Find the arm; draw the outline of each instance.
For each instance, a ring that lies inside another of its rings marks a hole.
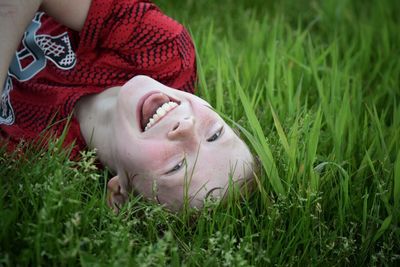
[[[79,31],[83,26],[92,0],[0,0],[0,78],[0,97],[2,94],[3,88],[12,57],[18,47],[25,30],[31,21],[39,7],[41,6],[44,11],[61,23],[72,29]]]
[[[74,30],[79,31],[81,30],[83,26],[87,16],[90,6],[92,0],[40,0],[43,2],[41,7],[47,14],[51,16],[60,23]]]
[[[16,50],[20,42],[26,27],[28,26],[36,11],[39,7],[41,3],[41,0],[0,0],[0,23],[1,27],[0,32],[0,97],[2,93],[9,65],[11,63],[12,57]]]

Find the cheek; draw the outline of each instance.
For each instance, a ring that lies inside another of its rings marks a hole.
[[[168,154],[169,149],[166,145],[161,142],[155,142],[147,141],[145,142],[137,142],[134,144],[128,144],[121,150],[120,157],[124,166],[137,173],[151,173],[162,168],[168,158],[169,152]]]
[[[158,181],[157,184],[157,200],[162,204],[173,210],[179,210],[181,207],[184,201],[184,187],[181,182],[171,181],[167,182],[167,184],[163,182]]]
[[[138,175],[134,178],[133,182],[133,186],[136,191],[137,192],[146,198],[146,199],[153,200],[155,199],[157,189],[154,185],[154,178],[148,175]]]

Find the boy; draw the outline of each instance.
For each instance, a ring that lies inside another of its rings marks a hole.
[[[60,135],[69,114],[74,113],[66,138],[66,144],[74,142],[73,157],[80,149],[96,148],[100,161],[118,174],[107,183],[110,194],[108,204],[116,210],[126,200],[130,192],[135,191],[174,210],[181,209],[186,197],[191,207],[201,207],[206,196],[223,197],[231,180],[241,185],[251,177],[252,157],[246,145],[234,134],[232,130],[210,107],[208,103],[187,92],[193,93],[196,75],[194,46],[186,30],[179,24],[161,13],[155,5],[147,1],[130,0],[25,0],[20,3],[9,0],[3,0],[1,4],[2,14],[0,21],[2,26],[0,53],[5,60],[1,62],[1,76],[4,81],[0,114],[1,135],[12,143],[22,139],[34,139],[52,122],[51,130]],[[28,26],[16,55],[11,56],[19,40],[14,35],[22,32]],[[42,12],[34,13],[39,7]],[[29,17],[34,18],[29,25]]]

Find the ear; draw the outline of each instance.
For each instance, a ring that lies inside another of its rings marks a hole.
[[[110,179],[107,185],[107,205],[114,210],[115,213],[117,214],[124,203],[126,202],[127,198],[121,191],[121,187],[119,177],[115,176],[111,179]]]

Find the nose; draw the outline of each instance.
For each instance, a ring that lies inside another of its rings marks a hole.
[[[193,116],[189,116],[191,117],[186,117],[178,121],[168,133],[168,138],[171,140],[192,140],[192,141],[196,139],[195,127],[195,121]]]

